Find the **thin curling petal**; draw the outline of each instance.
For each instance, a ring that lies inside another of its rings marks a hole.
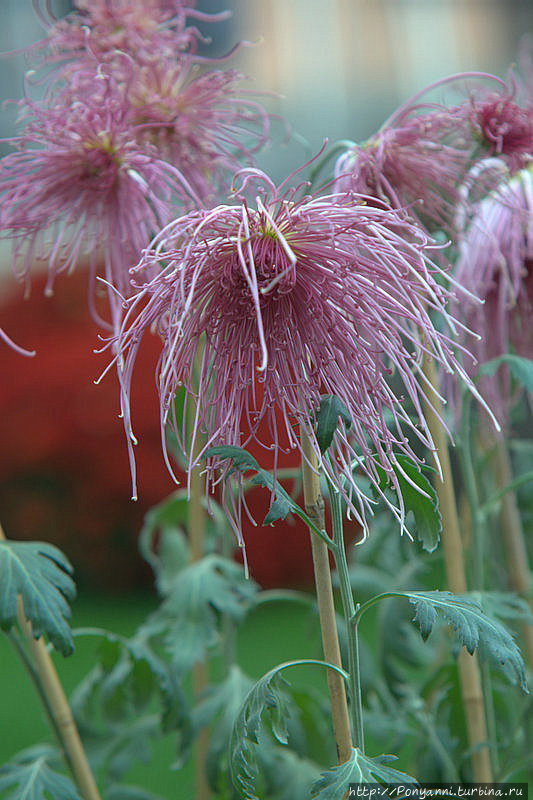
[[[267,449],[300,448],[298,426],[311,437],[320,462],[344,493],[352,510],[363,523],[370,503],[353,478],[354,461],[378,488],[383,468],[394,485],[397,453],[405,453],[418,462],[408,438],[411,434],[432,450],[433,446],[421,409],[421,397],[433,398],[420,373],[420,363],[424,353],[467,381],[454,355],[448,337],[434,327],[429,312],[439,315],[444,327],[452,322],[446,312],[447,291],[436,282],[433,268],[426,256],[427,238],[393,211],[354,201],[354,197],[302,197],[284,185],[279,193],[265,175],[255,204],[245,201],[194,212],[172,222],[157,236],[137,268],[138,293],[130,299],[119,337],[110,343],[121,362],[123,406],[129,410],[131,377],[140,341],[148,330],[161,335],[162,347],[156,378],[160,398],[162,441],[167,423],[171,425],[184,452],[188,445],[173,415],[173,400],[179,385],[196,401],[193,436],[202,430],[209,445],[228,444],[245,447],[253,440]],[[311,425],[323,394],[334,394],[344,403],[351,421],[349,436],[342,426],[335,435],[331,463],[322,458]],[[219,461],[208,461],[208,485],[216,485]],[[197,348],[203,351],[200,374],[193,376]],[[403,388],[399,397],[389,383],[391,374]],[[414,422],[409,413],[408,399],[415,410]],[[239,510],[232,519],[238,533]],[[396,510],[403,523],[402,508]]]
[[[14,342],[0,326],[0,339],[11,348],[16,352],[21,355],[27,357],[31,357],[35,356],[35,351],[29,351],[23,348]]]

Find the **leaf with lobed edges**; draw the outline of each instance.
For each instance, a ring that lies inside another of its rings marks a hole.
[[[227,615],[237,624],[242,621],[255,597],[258,588],[254,581],[246,578],[241,565],[214,553],[190,564],[178,573],[172,583],[168,585],[165,599],[156,611],[151,614],[142,627],[144,634],[151,637],[160,637],[178,675],[183,674],[196,662],[204,657],[206,650],[217,644],[220,638],[218,615]]]
[[[492,664],[503,671],[507,678],[513,683],[518,683],[524,691],[528,692],[523,661],[519,650],[509,630],[501,623],[485,614],[478,602],[471,597],[455,595],[445,591],[430,591],[426,592],[394,592],[394,595],[407,597],[415,607],[414,621],[419,627],[423,638],[428,639],[437,618],[437,611],[441,612],[454,631],[462,645],[473,655],[477,647],[481,659],[488,657]]]
[[[260,745],[263,713],[267,714],[271,717],[273,734],[280,744],[287,744],[288,738],[287,719],[289,714],[290,700],[282,688],[289,685],[280,674],[284,664],[271,670],[255,683],[247,695],[234,722],[230,744],[230,761],[233,784],[241,796],[247,800],[259,800],[256,791],[256,783],[258,775],[257,755],[254,753]]]
[[[209,726],[210,730],[209,744],[205,764],[206,775],[211,786],[216,788],[223,794],[224,785],[229,782],[227,753],[234,723],[240,709],[254,682],[234,663],[230,668],[228,675],[220,684],[208,687],[193,712],[193,727],[198,731]]]
[[[298,716],[299,712],[293,698],[284,690],[289,684],[280,673],[289,667],[313,665],[333,669],[347,679],[346,673],[338,667],[316,659],[303,659],[277,665],[256,682],[248,693],[234,722],[230,745],[230,762],[233,785],[244,800],[260,800],[257,787],[259,776],[259,763],[266,748],[280,744],[286,746],[289,742],[291,723]],[[269,719],[274,741],[266,734],[263,723],[266,715]]]
[[[55,649],[65,656],[70,655],[74,649],[72,634],[68,623],[71,613],[67,600],[72,600],[76,592],[74,582],[71,577],[73,569],[65,555],[55,546],[41,542],[18,542],[9,541],[0,541],[0,623],[3,630],[10,631],[17,617],[17,596],[21,596],[26,618],[31,622],[34,637],[39,638],[44,632]]]
[[[308,527],[321,538],[328,542],[327,534],[319,529],[287,492],[278,481],[274,482],[273,474],[261,468],[255,458],[244,449],[231,445],[210,447],[204,454],[204,458],[216,457],[222,460],[229,459],[233,461],[233,467],[229,474],[236,470],[242,472],[252,470],[257,473],[250,481],[251,485],[263,486],[274,493],[274,499],[264,520],[263,525],[271,524],[279,519],[285,519],[288,513],[292,512],[305,522]]]
[[[13,760],[0,768],[0,792],[7,792],[12,789],[11,793],[2,794],[4,800],[47,800],[51,797],[55,800],[81,800],[81,797],[71,780],[64,775],[53,770],[48,766],[46,757],[42,756],[30,761],[22,760]]]
[[[402,454],[395,455],[398,466],[393,468],[403,502],[406,516],[411,512],[414,519],[414,532],[425,550],[430,553],[437,548],[442,530],[442,524],[437,493],[428,478],[423,474],[422,469],[413,460]],[[387,486],[387,476],[381,465],[376,462],[375,466],[380,476],[380,487],[383,491]],[[434,468],[424,464],[423,469],[434,472]]]
[[[365,755],[357,748],[352,748],[352,755],[347,761],[324,772],[311,788],[311,800],[332,800],[332,798],[342,798],[352,784],[367,783],[382,783],[387,784],[404,783],[417,784],[417,779],[386,765],[391,761],[395,760],[397,756],[387,755],[382,755],[372,758]]]

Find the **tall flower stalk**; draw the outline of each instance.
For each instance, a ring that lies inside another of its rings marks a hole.
[[[442,424],[443,412],[442,406],[436,410],[426,404],[425,413],[435,443],[441,471],[441,476],[435,480],[435,486],[439,499],[439,505],[442,518],[442,542],[447,581],[449,589],[456,594],[465,594],[467,590],[462,541],[446,434]],[[476,656],[462,651],[458,657],[459,678],[470,747],[473,776],[475,781],[491,783],[492,779],[492,765],[488,746],[487,725],[481,677]],[[424,368],[428,381],[435,386],[439,385],[434,363],[426,359]]]
[[[43,638],[35,638],[31,624],[26,618],[22,601],[19,596],[18,601],[18,622],[28,644],[32,660],[27,662],[27,657],[21,650],[20,655],[36,685],[41,700],[50,722],[51,729],[55,734],[68,766],[80,791],[83,800],[100,800],[100,795],[84,749],[79,734],[70,706]],[[5,541],[6,537],[0,524],[0,541]]]
[[[324,655],[326,661],[338,667],[342,667],[331,576],[328,544],[310,531],[315,580]],[[344,681],[338,671],[328,670],[327,676],[332,716],[333,729],[337,747],[338,760],[341,765],[348,760],[352,751],[352,736]],[[305,508],[307,514],[319,530],[325,531],[324,501],[321,493],[318,472],[318,464],[314,450],[307,436],[302,434],[302,474]]]
[[[206,513],[203,503],[205,495],[204,485],[205,480],[202,474],[201,464],[197,463],[189,473],[188,531],[190,560],[194,562],[201,560],[205,553]],[[208,800],[210,792],[206,774],[206,765],[209,743],[209,731],[205,728],[198,733],[195,751],[195,788],[197,800]],[[206,660],[196,662],[193,666],[193,690],[196,698],[200,698],[208,685],[209,681],[208,666]],[[202,441],[197,439],[195,445],[196,453],[200,452],[202,445]],[[188,419],[194,419],[194,406]],[[189,436],[192,437],[192,425],[190,424]],[[197,363],[200,358],[197,354]]]
[[[532,167],[530,163],[514,173],[510,172],[512,165],[501,166],[496,173],[494,188],[476,203],[462,233],[455,273],[458,280],[483,300],[483,304],[464,304],[461,310],[464,321],[481,335],[471,351],[481,364],[503,357],[509,353],[529,359],[533,356],[533,329],[531,323],[533,308],[533,188]],[[489,452],[497,490],[504,491],[512,481],[512,469],[504,435],[509,430],[512,409],[523,393],[522,387],[515,382],[508,365],[503,360],[493,374],[480,376],[480,386],[502,424],[504,434],[495,435],[481,419],[477,436]],[[509,585],[531,605],[529,558],[515,494],[506,490],[501,499],[501,528],[508,568]],[[533,629],[527,623],[522,627],[529,663],[533,665]],[[472,516],[479,521],[479,502],[470,502]],[[469,449],[470,430],[466,430],[464,447]],[[529,118],[529,128],[523,123],[522,127],[531,134],[532,124]],[[463,415],[470,416],[468,403]],[[475,490],[475,476],[471,478]]]

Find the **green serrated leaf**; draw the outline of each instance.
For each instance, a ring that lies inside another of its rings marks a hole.
[[[191,721],[188,706],[182,687],[171,665],[155,653],[145,634],[145,630],[142,626],[133,638],[127,639],[101,631],[102,642],[98,650],[100,660],[78,686],[71,697],[71,703],[76,718],[85,730],[90,731],[93,737],[105,740],[119,728],[126,727],[132,719],[136,719],[152,699],[152,709],[156,700],[160,699],[159,714],[160,726],[164,733],[177,731],[184,752],[188,751],[191,735]],[[118,647],[118,656],[113,663],[109,656],[112,652],[113,658]],[[99,720],[103,721],[99,728]]]
[[[242,566],[229,559],[213,554],[191,564],[180,573],[166,599],[159,608],[149,619],[144,629],[147,634],[151,631],[163,636],[164,643],[175,669],[181,674],[202,658],[207,650],[219,641],[219,628],[216,613],[227,615],[236,622],[242,621],[258,589],[255,583],[245,577]]]
[[[254,457],[244,449],[233,445],[225,445],[221,446],[214,446],[208,449],[204,454],[204,458],[217,457],[222,460],[227,459],[231,459],[234,463],[234,469],[241,471],[250,470],[261,471],[258,463]]]
[[[502,620],[518,620],[533,624],[533,614],[529,605],[525,600],[517,595],[508,592],[492,591],[475,592],[471,594],[479,603],[487,615]]]
[[[143,526],[139,535],[138,545],[141,555],[152,568],[156,577],[156,587],[159,594],[165,596],[176,576],[186,565],[189,561],[189,546],[184,531],[187,526],[189,518],[189,508],[187,490],[179,490],[164,501],[150,510],[145,516]]]
[[[268,796],[269,800],[308,800],[311,786],[318,778],[320,773],[319,767],[311,761],[298,755],[290,749],[276,746],[262,748],[259,754],[262,773],[266,776]]]
[[[493,665],[501,669],[512,683],[518,682],[522,689],[527,692],[524,665],[519,649],[508,629],[501,623],[485,614],[478,602],[470,597],[455,595],[449,592],[433,591],[429,592],[394,592],[398,596],[405,596],[416,606],[415,620],[420,626],[422,634],[426,639],[432,629],[438,611],[442,612],[446,620],[452,627],[460,642],[471,654],[478,648],[481,659],[488,657]]]
[[[414,532],[424,548],[428,552],[433,552],[438,546],[442,529],[442,524],[437,493],[431,483],[421,470],[419,466],[406,456],[402,454],[397,454],[396,463],[393,467],[397,486],[396,491],[400,493],[406,514],[412,513],[414,520]],[[380,477],[380,488],[384,490],[388,483],[386,473],[380,465],[375,463],[376,468]],[[429,466],[424,468],[433,471]]]
[[[154,715],[148,715],[128,720],[128,724],[121,724],[114,727],[103,739],[100,749],[100,761],[106,770],[109,782],[119,782],[131,766],[140,763],[149,764],[152,756],[152,743],[160,738],[160,727],[158,718]]]
[[[321,453],[324,454],[331,444],[333,437],[338,425],[339,418],[343,421],[346,428],[349,429],[351,425],[351,419],[348,411],[345,405],[337,396],[331,395],[321,395],[319,410],[316,415],[316,437]]]
[[[363,755],[358,748],[353,748],[351,757],[344,763],[324,772],[311,788],[311,800],[332,800],[332,798],[342,798],[352,784],[367,783],[382,783],[386,784],[393,783],[417,783],[417,779],[386,765],[391,761],[395,760],[397,756],[381,755],[373,758]]]
[[[529,392],[533,392],[533,361],[513,354],[504,354],[487,362],[481,366],[478,372],[479,377],[484,375],[493,376],[500,366],[504,364],[508,367],[509,371],[518,382]]]
[[[433,605],[428,602],[419,602],[415,604],[415,616],[413,620],[418,626],[423,639],[426,641],[430,634],[437,618],[437,613]],[[411,597],[411,602],[416,602],[412,599]]]
[[[4,795],[5,800],[48,800],[51,796],[55,800],[82,800],[74,785],[66,776],[52,770],[47,764],[46,758],[42,757],[32,761],[23,763],[11,762],[0,768],[0,792],[12,790],[9,794]]]
[[[437,549],[442,529],[442,522],[439,507],[438,496],[432,484],[427,478],[408,457],[398,454],[397,459],[404,473],[408,477],[409,481],[401,473],[397,473],[398,480],[403,500],[407,513],[412,512],[415,523],[415,533],[425,550],[430,553]],[[412,487],[413,482],[417,488]]]
[[[234,784],[245,800],[259,800],[256,794],[256,782],[258,774],[257,759],[257,747],[260,741],[263,717],[270,717],[275,738],[281,743],[286,744],[288,739],[287,723],[290,712],[290,700],[283,688],[289,685],[282,676],[280,671],[287,665],[282,665],[271,670],[256,682],[246,697],[234,723],[230,742],[231,770]]]
[[[75,585],[71,577],[72,567],[65,555],[55,546],[40,542],[26,542],[0,541],[0,625],[5,630],[10,630],[15,621],[17,612],[17,595],[21,596],[26,618],[31,622],[33,634],[38,639],[44,632],[56,649],[64,655],[70,655],[74,648],[72,636],[68,622],[71,612],[67,600],[71,600],[75,595]]]
[[[286,668],[304,665],[316,665],[333,669],[347,679],[346,673],[341,669],[325,662],[311,659],[281,663],[265,674],[250,690],[234,722],[230,744],[230,762],[233,785],[244,800],[259,800],[257,785],[259,774],[260,753],[273,742],[265,733],[264,722],[268,719],[275,740],[281,744],[288,744],[290,721],[299,714],[293,701],[285,690],[288,684],[281,674]]]

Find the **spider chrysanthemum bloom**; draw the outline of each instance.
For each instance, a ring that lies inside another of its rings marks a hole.
[[[481,157],[497,156],[502,159],[512,173],[523,167],[533,157],[533,108],[530,101],[521,106],[512,92],[507,91],[496,94],[490,93],[485,97],[471,99],[469,117],[474,135],[479,143]]]
[[[456,223],[456,208],[465,204],[461,188],[475,164],[497,155],[512,171],[523,166],[530,159],[533,141],[533,116],[531,103],[519,104],[514,91],[503,80],[489,74],[465,73],[451,76],[425,88],[401,106],[366,143],[349,148],[338,160],[335,168],[336,188],[341,191],[351,190],[372,195],[410,213],[431,233],[441,230],[453,238],[457,232]],[[436,91],[459,96],[448,104],[427,102],[426,96]],[[485,194],[491,190],[490,172],[483,174]]]
[[[171,219],[178,201],[187,209],[194,204],[194,194],[178,169],[160,158],[156,148],[146,143],[138,145],[130,116],[130,109],[122,90],[112,79],[100,73],[91,77],[80,76],[81,92],[73,85],[48,106],[24,101],[27,121],[23,134],[13,142],[17,150],[0,160],[0,192],[2,196],[0,227],[2,233],[13,239],[13,260],[15,271],[26,280],[33,262],[41,260],[48,264],[50,291],[57,273],[74,267],[82,255],[89,255],[92,275],[91,299],[97,270],[104,263],[102,277],[121,294],[129,294],[129,268],[138,261],[139,254],[152,238],[154,232]],[[113,318],[118,318],[119,296],[112,303]]]
[[[228,17],[226,12],[210,15],[194,10],[194,1],[176,0],[75,0],[73,11],[62,19],[57,19],[52,15],[47,2],[36,7],[41,21],[47,30],[48,37],[34,46],[47,64],[57,64],[56,78],[72,71],[87,58],[95,58],[102,63],[115,63],[118,53],[128,53],[139,63],[153,63],[163,59],[175,60],[184,55],[195,55],[197,40],[204,40],[197,28],[188,24],[189,19],[215,21]]]
[[[365,143],[348,149],[338,160],[335,167],[336,187],[338,191],[353,191],[374,196],[398,209],[405,209],[431,231],[441,229],[449,231],[452,225],[459,196],[458,190],[469,163],[471,146],[466,135],[468,129],[465,119],[456,110],[442,107],[422,110],[416,106],[399,112]]]
[[[171,223],[156,238],[138,266],[141,276],[152,270],[152,281],[139,282],[138,294],[131,298],[116,345],[120,361],[125,422],[130,442],[133,438],[129,409],[129,386],[140,341],[147,331],[158,331],[163,343],[157,370],[162,434],[170,421],[182,449],[187,450],[186,425],[175,422],[173,399],[182,384],[196,403],[192,440],[200,430],[206,435],[207,446],[223,444],[246,447],[253,439],[268,449],[300,448],[299,428],[310,437],[321,464],[339,487],[345,474],[354,512],[363,520],[368,501],[352,478],[353,459],[376,486],[384,469],[394,483],[397,452],[417,460],[405,433],[412,433],[431,449],[432,443],[421,409],[421,396],[432,393],[421,376],[421,359],[424,352],[449,371],[462,371],[453,354],[449,339],[432,324],[430,314],[435,312],[445,323],[452,323],[445,311],[446,292],[435,280],[432,267],[427,261],[425,235],[391,210],[354,201],[354,196],[303,197],[283,184],[277,189],[264,174],[248,170],[243,172],[245,186],[254,175],[266,188],[252,204],[244,201],[193,212]],[[322,459],[311,423],[324,393],[337,396],[346,408],[351,423],[349,436],[342,425],[335,435],[332,460]],[[212,458],[207,465],[208,479],[214,480],[218,462]],[[202,352],[200,371],[195,375],[194,364],[198,349]],[[392,373],[398,385],[394,390],[389,381]]]
[[[233,174],[242,167],[253,163],[253,155],[268,139],[269,120],[265,110],[241,88],[242,77],[236,70],[213,70],[202,72],[188,61],[176,64],[162,62],[133,68],[128,93],[138,142],[146,141],[154,145],[163,158],[176,165],[205,204],[227,192]]]
[[[511,351],[529,359],[533,358],[533,175],[530,167],[502,179],[497,187],[477,204],[476,210],[462,238],[455,273],[456,279],[466,288],[482,300],[484,304],[463,302],[459,307],[469,328],[480,335],[478,342],[470,348],[480,364]],[[501,420],[505,420],[510,400],[508,372],[502,368],[497,379],[483,378],[484,391],[495,413]]]

